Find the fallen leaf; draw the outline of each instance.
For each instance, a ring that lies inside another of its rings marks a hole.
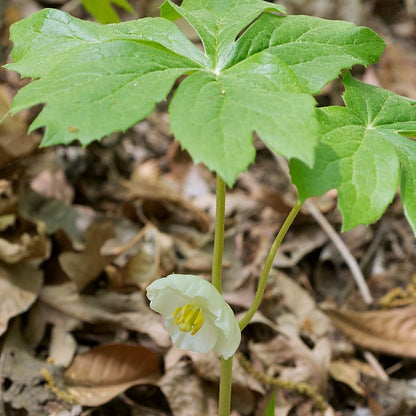
[[[0,231],[3,231],[15,224],[16,220],[16,215],[14,214],[6,214],[4,215],[0,215]],[[1,191],[0,193],[1,195]]]
[[[156,228],[149,224],[135,236],[136,243],[134,247],[135,251],[128,259],[127,263],[122,270],[122,279],[124,284],[130,284],[141,287],[145,286],[158,277],[164,275],[165,271],[165,265],[163,264],[165,259],[174,256],[174,248],[172,238],[168,235],[160,233]],[[167,267],[172,271],[172,265]],[[165,264],[171,263],[169,259]]]
[[[11,161],[29,154],[36,149],[40,141],[39,135],[33,134],[28,137],[26,123],[22,118],[18,116],[8,117],[0,124],[0,168],[4,166]],[[6,114],[10,107],[10,99],[6,92],[3,84],[0,88],[0,118],[5,114]]]
[[[49,358],[54,364],[58,366],[65,367],[69,365],[72,360],[77,348],[77,344],[75,339],[73,335],[68,331],[64,328],[57,325],[54,325],[51,332],[51,336],[49,348]]]
[[[73,362],[64,374],[68,391],[74,396],[78,403],[89,406],[98,406],[107,402],[126,390],[127,388],[137,384],[153,383],[160,378],[160,363],[158,354],[145,347],[126,344],[109,344],[96,347],[83,354],[76,356]]]
[[[338,327],[350,338],[352,342],[363,348],[387,354],[412,358],[416,358],[416,306],[412,305],[404,308],[399,308],[388,310],[384,310],[360,312],[349,310],[340,310],[328,308],[323,309],[324,313],[331,319],[334,324]]]
[[[218,400],[217,393],[218,385],[220,381],[221,365],[220,359],[216,353],[212,351],[206,354],[196,352],[180,350],[173,346],[165,355],[165,368],[168,375],[171,370],[178,371],[177,367],[181,365],[181,361],[186,360],[187,358],[191,359],[194,371],[193,375],[197,375],[199,379],[211,386],[215,386],[215,392],[214,399]],[[259,394],[264,394],[265,390],[260,382],[251,374],[249,374],[241,364],[237,356],[233,361],[233,390],[232,407],[244,415],[252,414]]]
[[[339,360],[331,362],[329,369],[329,373],[332,378],[347,385],[358,394],[365,397],[366,393],[361,378],[361,373],[358,368],[353,366],[346,362]]]
[[[24,336],[29,346],[34,349],[38,348],[48,329],[52,326],[50,341],[48,346],[49,354],[49,360],[58,366],[67,367],[71,362],[76,351],[76,343],[72,331],[82,326],[81,321],[70,316],[53,308],[42,301],[37,301],[31,308],[27,314],[25,321]]]
[[[299,332],[307,333],[313,337],[320,337],[328,333],[331,326],[329,320],[321,310],[317,306],[311,295],[303,288],[294,279],[279,271],[272,271],[269,278],[270,284],[265,294],[263,312],[268,316],[275,316],[280,332],[287,334],[297,336]]]
[[[318,226],[303,226],[301,230],[297,233],[295,238],[285,240],[279,248],[274,261],[275,267],[284,268],[292,267],[299,263],[299,261],[311,252],[324,245],[328,239],[327,235]]]
[[[82,245],[83,239],[83,232],[91,222],[95,215],[93,211],[85,207],[68,205],[61,201],[53,198],[48,199],[27,187],[21,186],[19,190],[19,213],[21,217],[34,223],[41,222],[45,224],[47,234],[52,234],[61,228],[71,240],[74,246],[78,245]]]
[[[36,232],[27,232],[14,236],[10,236],[7,238],[0,238],[0,261],[11,264],[20,262],[26,260],[36,258],[43,259],[49,257],[50,251],[50,241],[46,236],[43,224],[40,223],[37,228]]]
[[[62,201],[67,204],[71,204],[74,196],[74,189],[69,184],[66,179],[64,169],[56,167],[56,161],[54,165],[51,161],[50,166],[38,173],[31,181],[30,187],[36,192],[42,195],[46,198],[54,198]]]
[[[171,409],[174,415],[189,416],[201,415],[208,414],[206,410],[207,396],[208,391],[204,391],[202,383],[200,379],[193,371],[191,363],[187,360],[181,360],[173,367],[159,380],[158,384],[168,401]]]
[[[147,202],[151,204],[160,204],[162,208],[175,217],[176,221],[183,224],[196,223],[202,230],[206,231],[209,229],[210,219],[208,215],[179,193],[160,180],[152,179],[136,176],[133,182],[122,180],[122,185],[126,188],[129,194],[129,198],[133,200],[141,200],[143,205]]]
[[[43,281],[43,273],[33,265],[27,262],[23,262],[12,265],[0,264],[0,335],[6,331],[9,319],[20,314],[28,309],[34,302],[37,298]]]
[[[55,394],[42,383],[41,371],[46,369],[58,386],[61,386],[61,371],[51,364],[34,357],[33,352],[26,344],[22,336],[20,326],[20,320],[14,321],[6,335],[4,345],[1,354],[2,370],[1,368],[2,386],[2,401],[14,409],[13,411],[24,414],[37,415],[44,415],[45,404],[56,400]],[[20,412],[16,409],[22,409]]]
[[[192,359],[196,371],[199,376],[205,380],[218,383],[220,380],[220,373],[221,371],[220,360],[216,354],[212,351],[207,354],[205,354],[194,352],[187,352],[187,355]],[[259,393],[263,395],[265,391],[261,383],[246,371],[240,363],[238,359],[233,360],[233,385],[241,389],[245,389]]]
[[[95,222],[85,231],[85,248],[81,253],[73,252],[64,252],[59,257],[59,264],[70,279],[74,281],[77,286],[79,291],[81,291],[96,278],[97,278],[107,264],[109,264],[115,257],[114,255],[104,256],[99,252],[105,241],[114,236],[114,226],[109,222]]]
[[[331,347],[329,341],[325,338],[318,340],[312,350],[298,337],[287,338],[279,335],[268,342],[262,343],[250,343],[250,350],[258,357],[262,360],[267,369],[267,374],[278,374],[281,379],[296,383],[301,382],[307,382],[316,387],[320,392],[325,391],[331,354]]]
[[[124,294],[103,290],[97,291],[92,295],[80,295],[74,283],[72,282],[67,284],[44,286],[40,294],[40,300],[55,309],[83,322],[94,324],[105,323],[109,323],[129,330],[136,331],[146,334],[150,337],[161,347],[169,347],[171,344],[171,339],[163,323],[163,319],[159,314],[155,314],[148,306],[143,294],[139,291],[128,294]]]
[[[9,180],[4,179],[0,179],[0,215],[5,215],[14,214],[17,212],[18,198],[13,188],[13,183]]]
[[[151,384],[141,384],[130,387],[123,393],[123,398],[127,399],[131,406],[134,407],[137,415],[160,416],[174,416],[171,411],[169,404],[165,396],[158,385]]]

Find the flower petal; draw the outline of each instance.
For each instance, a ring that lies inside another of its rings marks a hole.
[[[227,359],[234,354],[241,341],[241,333],[233,312],[231,308],[212,284],[198,276],[190,275],[173,274],[159,279],[150,284],[147,289],[147,295],[150,300],[150,307],[161,314],[164,318],[166,327],[171,336],[174,343],[178,348],[201,352],[207,352],[213,349]],[[178,325],[174,324],[173,314],[177,307],[183,306],[189,303],[199,305],[204,313],[205,322],[196,334],[180,331]]]
[[[151,299],[150,307],[155,311],[159,313],[166,318],[172,316],[176,308],[189,302],[189,298],[186,297],[181,293],[168,287],[168,288],[155,292],[155,288],[147,292],[148,299]]]
[[[206,353],[213,349],[217,341],[218,332],[212,321],[206,321],[199,331],[194,335],[192,335],[188,332],[183,332],[179,330],[178,326],[173,323],[173,318],[165,321],[165,324],[175,346],[181,349],[194,351],[204,353]]]

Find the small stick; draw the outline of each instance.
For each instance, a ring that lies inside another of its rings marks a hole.
[[[306,200],[304,205],[331,240],[344,259],[352,274],[358,288],[366,304],[370,304],[374,301],[372,297],[361,270],[357,262],[343,241],[325,217],[311,200]]]
[[[369,351],[365,351],[363,354],[364,357],[374,370],[379,378],[383,381],[388,382],[389,380],[389,376],[387,373],[373,354]]]

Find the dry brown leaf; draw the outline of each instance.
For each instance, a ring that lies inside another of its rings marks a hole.
[[[320,337],[328,333],[330,326],[329,319],[317,307],[311,295],[293,279],[281,272],[272,271],[269,279],[271,283],[266,292],[263,311],[268,316],[276,315],[276,320],[280,331],[288,335],[292,335],[297,336],[299,332],[305,332],[314,337]],[[282,308],[286,311],[282,313]]]
[[[81,321],[89,323],[111,323],[126,329],[140,332],[148,335],[161,347],[167,347],[171,345],[171,339],[163,323],[163,318],[159,315],[150,310],[141,292],[134,292],[130,294],[123,294],[104,290],[98,291],[93,295],[80,295],[77,290],[76,285],[72,283],[50,286],[44,286],[41,291],[40,296],[40,300],[53,308]]]
[[[185,224],[195,222],[202,230],[206,231],[209,229],[210,219],[208,215],[179,193],[160,180],[150,179],[142,177],[135,177],[134,182],[126,181],[122,181],[122,185],[128,190],[130,199],[139,200],[161,204],[163,208],[176,217],[179,222]]]
[[[80,206],[68,205],[61,201],[53,198],[48,199],[29,188],[22,185],[19,190],[19,215],[25,219],[34,223],[43,222],[45,225],[47,234],[52,234],[59,230],[63,230],[70,239],[74,246],[82,246],[83,236],[83,232],[90,224],[95,216],[95,212],[89,208]]]
[[[286,240],[283,242],[278,251],[274,263],[275,266],[280,268],[295,266],[304,256],[322,246],[325,244],[328,238],[322,229],[316,226],[304,226],[299,233],[297,233],[295,238]]]
[[[86,353],[76,356],[72,364],[65,372],[65,381],[68,390],[76,399],[78,403],[89,406],[98,406],[107,402],[133,385],[137,384],[154,383],[160,376],[160,363],[158,354],[145,347],[125,344],[108,344],[93,348]]]
[[[199,379],[211,386],[215,386],[215,401],[217,397],[218,384],[220,380],[221,364],[218,355],[212,351],[206,354],[196,352],[180,350],[173,346],[165,355],[165,366],[167,373],[177,368],[185,357],[189,357],[192,361],[192,366]],[[247,372],[241,364],[237,357],[233,362],[233,390],[232,407],[237,410],[243,415],[252,414],[259,394],[264,394],[265,390],[260,382],[252,375]]]
[[[311,350],[300,338],[294,337],[290,339],[282,336],[278,336],[266,343],[250,343],[250,349],[255,355],[261,359],[267,369],[268,374],[273,375],[277,373],[284,380],[296,383],[301,382],[309,382],[320,391],[325,391],[328,371],[331,354],[331,348],[328,340],[324,338],[320,339]]]
[[[18,116],[13,117],[8,117],[0,124],[0,168],[4,166],[9,162],[15,159],[29,154],[37,147],[40,141],[40,136],[33,134],[29,136],[27,134],[27,128],[26,124],[22,118]],[[4,86],[0,86],[0,118],[10,109],[10,99],[7,94]]]
[[[49,257],[50,251],[50,242],[46,236],[43,224],[39,223],[36,233],[30,233],[26,232],[17,236],[10,236],[8,239],[0,238],[0,260],[5,262],[11,264],[34,258],[45,258]]]
[[[17,212],[18,198],[14,191],[12,181],[0,178],[0,215],[7,215],[11,214],[13,215]]]
[[[67,204],[71,204],[74,197],[74,190],[70,184],[66,181],[65,173],[62,168],[56,166],[56,161],[53,165],[52,161],[49,167],[39,172],[31,181],[30,185],[33,190],[47,198],[54,198],[62,201]]]
[[[361,380],[361,374],[358,368],[353,366],[346,362],[339,360],[331,362],[329,369],[329,373],[334,379],[347,385],[352,389],[359,395],[365,396],[365,391],[364,386]]]
[[[168,400],[171,409],[174,415],[189,416],[201,415],[208,414],[206,407],[208,392],[204,390],[202,382],[198,376],[193,372],[191,364],[187,359],[179,362],[167,372],[160,380],[158,384],[164,394]]]
[[[127,262],[122,270],[122,279],[125,284],[132,284],[138,286],[145,286],[158,277],[168,274],[173,271],[176,264],[173,239],[167,234],[160,233],[156,228],[149,224],[135,237],[137,241],[134,248],[135,252],[128,257]],[[119,264],[119,258],[114,262]]]
[[[77,348],[77,344],[75,339],[73,335],[63,327],[58,325],[54,325],[51,331],[51,337],[49,345],[49,354],[48,359],[52,362],[57,366],[65,367],[69,365],[73,358]]]
[[[14,265],[5,265],[0,263],[0,335],[6,331],[9,319],[27,310],[37,298],[43,281],[43,273],[38,269],[29,263],[22,262]]]
[[[62,268],[69,278],[74,281],[80,292],[96,278],[97,278],[107,264],[108,264],[116,257],[112,255],[108,256],[103,256],[100,251],[105,241],[114,236],[114,226],[109,222],[102,222],[98,223],[94,223],[85,231],[85,247],[84,251],[80,253],[72,252],[64,252],[59,257],[59,262]]]
[[[349,310],[341,310],[326,308],[323,310],[336,326],[340,328],[353,342],[361,347],[371,350],[393,355],[416,358],[416,306],[413,305],[408,307],[386,310],[360,312]]]
[[[6,214],[4,215],[0,215],[0,231],[4,231],[5,230],[9,227],[13,226],[16,222],[16,214]],[[1,195],[1,191],[0,189],[0,193]],[[0,187],[1,189],[1,184]]]
[[[19,318],[13,322],[4,338],[4,344],[1,353],[1,360],[2,364],[1,373],[2,380],[7,380],[8,386],[3,385],[2,390],[2,403],[7,403],[9,407],[15,412],[28,415],[45,415],[45,405],[49,402],[56,400],[56,395],[49,389],[45,385],[42,381],[41,372],[46,370],[52,377],[57,386],[61,387],[61,370],[56,368],[51,364],[37,358],[33,356],[33,350],[27,346],[21,332]]]
[[[354,359],[345,361],[343,360],[335,360],[331,362],[329,369],[329,373],[334,379],[347,385],[357,393],[363,396],[368,396],[369,392],[368,385],[363,384],[363,375],[374,380],[379,379],[379,375],[370,364]]]
[[[205,354],[194,352],[187,352],[187,355],[192,359],[196,371],[200,377],[208,381],[215,382],[219,382],[220,378],[220,360],[216,354],[212,351],[207,354]],[[233,385],[237,386],[241,389],[245,389],[259,393],[264,394],[265,391],[261,383],[246,371],[240,363],[238,359],[233,360]]]

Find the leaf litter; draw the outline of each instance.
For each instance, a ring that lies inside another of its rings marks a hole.
[[[124,134],[116,134],[83,150],[76,146],[38,151],[39,135],[24,133],[35,112],[11,118],[0,127],[0,320],[5,344],[2,351],[2,393],[6,414],[81,414],[83,409],[94,414],[130,414],[131,408],[144,414],[185,415],[215,414],[220,365],[217,356],[177,351],[172,345],[160,317],[149,310],[143,289],[157,277],[174,271],[209,274],[215,201],[212,175],[204,167],[191,165],[188,155],[172,142],[163,103],[152,116]],[[272,391],[276,391],[275,411],[280,415],[306,415],[415,414],[413,366],[415,301],[411,287],[416,261],[414,238],[403,217],[399,200],[394,201],[385,218],[367,230],[343,236],[345,244],[358,261],[363,260],[364,271],[375,302],[370,307],[363,302],[351,282],[347,267],[308,213],[299,216],[270,277],[262,307],[244,332],[240,352],[234,363],[235,390],[232,415],[263,415]],[[223,265],[228,284],[224,295],[239,315],[249,306],[268,246],[293,201],[293,189],[282,179],[281,168],[261,142],[255,142],[259,162],[238,180],[228,199],[226,253]],[[415,32],[406,13],[387,15],[380,1],[364,6],[342,1],[292,2],[296,10],[332,18],[364,18],[388,35],[390,46],[378,67],[363,74],[387,88],[414,95],[413,56],[407,49]],[[12,93],[20,82],[1,70],[0,113],[7,111]],[[341,219],[334,208],[336,195],[330,194],[317,204],[337,230]],[[366,350],[372,351],[390,378],[383,381],[365,357]],[[321,100],[330,99],[335,85],[324,90]],[[324,412],[317,404],[321,396],[327,406]],[[27,8],[39,8],[37,1],[30,1]],[[2,46],[11,47],[2,36]],[[392,26],[386,17],[397,19]]]

